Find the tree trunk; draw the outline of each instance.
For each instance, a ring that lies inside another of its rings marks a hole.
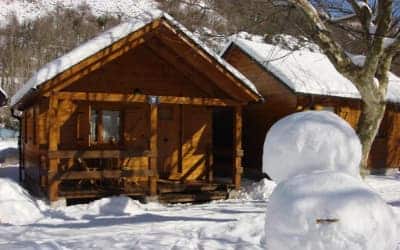
[[[369,102],[363,101],[363,105],[360,118],[358,125],[357,132],[359,136],[362,146],[362,157],[360,169],[361,175],[364,176],[369,173],[368,163],[368,159],[371,148],[374,140],[379,130],[380,125],[385,113],[386,105],[385,101],[381,100],[383,101],[377,102]]]

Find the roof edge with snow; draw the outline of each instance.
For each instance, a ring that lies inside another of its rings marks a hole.
[[[38,70],[16,93],[11,99],[10,106],[14,107],[24,98],[39,89],[41,85],[55,78],[62,73],[100,51],[151,23],[159,19],[165,20],[177,30],[187,36],[191,41],[195,45],[202,50],[213,59],[255,96],[259,99],[263,98],[251,81],[235,68],[214,52],[196,37],[190,31],[168,14],[160,10],[153,10],[155,11],[144,12],[131,20],[131,21],[122,23],[108,30],[93,38],[60,57],[48,63]]]
[[[235,46],[266,71],[282,83],[291,91],[296,94],[306,94],[324,96],[328,96],[340,98],[357,99],[361,99],[361,97],[357,90],[356,91],[345,89],[344,91],[336,92],[328,92],[317,90],[308,90],[296,89],[296,85],[290,77],[286,77],[282,72],[276,72],[269,62],[264,59],[259,55],[259,51],[255,51],[241,40],[247,40],[234,35],[230,37],[229,41],[220,53],[221,58],[229,51],[231,47]],[[400,78],[394,74],[390,72],[390,80],[388,90],[387,101],[391,103],[400,103]],[[278,48],[278,46],[270,44],[265,45]],[[248,40],[248,42],[255,43],[263,43]],[[336,71],[337,75],[343,77],[340,73]],[[316,52],[304,52],[307,53],[312,53],[317,54]],[[279,48],[279,50],[286,51],[284,49]],[[277,59],[278,61],[280,60],[284,61],[284,59]],[[349,80],[350,84],[354,86]],[[273,62],[276,59],[272,59]]]

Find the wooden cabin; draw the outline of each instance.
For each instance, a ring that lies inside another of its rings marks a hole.
[[[111,195],[126,195],[140,198],[157,196],[159,200],[177,202],[225,198],[229,189],[240,187],[242,169],[241,160],[243,153],[241,146],[242,106],[261,98],[250,81],[194,38],[190,32],[168,15],[161,12],[157,14],[145,14],[105,32],[40,69],[16,94],[11,101],[14,114],[20,116],[21,128],[21,180],[31,192],[47,195],[48,200],[93,198]]]
[[[233,65],[254,83],[265,99],[264,103],[251,104],[245,107],[243,116],[244,122],[243,146],[245,151],[244,161],[245,173],[259,176],[262,168],[262,153],[265,136],[271,126],[278,120],[292,113],[307,110],[328,110],[336,113],[351,124],[355,128],[359,119],[361,104],[359,93],[351,82],[338,73],[325,55],[305,49],[301,49],[297,51],[291,51],[259,41],[251,41],[235,37],[222,53],[223,58]],[[386,172],[400,168],[400,79],[391,73],[387,99],[388,104],[386,113],[378,134],[372,148],[369,161],[370,172]]]

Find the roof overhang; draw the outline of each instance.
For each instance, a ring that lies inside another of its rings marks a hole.
[[[232,88],[239,89],[240,95],[235,98],[239,98],[241,102],[245,103],[263,100],[262,97],[258,92],[253,83],[237,70],[218,55],[208,48],[183,26],[169,15],[163,12],[157,12],[153,15],[147,16],[143,19],[121,24],[109,30],[90,40],[77,48],[47,64],[34,74],[18,92],[11,98],[11,107],[14,109],[22,109],[33,99],[39,96],[48,96],[52,91],[56,91],[71,84],[90,71],[100,67],[109,61],[113,60],[119,56],[141,44],[146,42],[152,36],[157,35],[158,31],[161,27],[168,30],[172,34],[183,44],[205,62],[207,62],[215,68],[214,74],[219,74],[226,79],[231,82]]]
[[[332,94],[317,93],[309,92],[299,91],[293,88],[278,76],[273,73],[275,72],[270,71],[266,66],[260,59],[256,57],[251,54],[246,46],[241,43],[237,41],[237,37],[232,36],[228,43],[223,49],[219,55],[224,58],[227,53],[233,48],[237,48],[245,55],[262,69],[273,77],[280,82],[284,86],[293,93],[297,95],[323,96],[341,99],[357,100],[360,101],[362,97],[351,95],[346,93]],[[393,105],[400,105],[400,101],[395,101],[387,99],[386,103]]]

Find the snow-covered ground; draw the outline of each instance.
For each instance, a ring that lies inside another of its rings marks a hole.
[[[8,148],[18,148],[18,143],[17,139],[11,139],[7,140],[0,140],[0,151],[1,151]]]
[[[20,225],[0,224],[0,249],[260,249],[264,249],[264,235],[265,213],[268,203],[268,197],[275,186],[273,182],[264,180],[256,184],[248,183],[237,199],[213,202],[197,205],[184,204],[172,205],[161,205],[156,203],[142,204],[125,197],[107,198],[83,205],[78,205],[54,209],[50,208],[40,200],[33,200],[13,183],[2,176],[0,189],[11,186],[15,188],[7,191],[8,197],[0,196],[0,216],[9,213],[14,219],[19,217],[18,224],[23,224],[25,218],[27,225]],[[400,174],[392,177],[382,177],[370,176],[365,180],[378,191],[384,199],[394,206],[400,221]],[[14,200],[19,200],[19,204],[25,204],[28,211],[22,206],[15,205],[12,209],[6,204]],[[22,212],[29,212],[35,220],[30,219]]]
[[[265,179],[256,184],[245,180],[243,190],[239,194],[239,198],[196,205],[187,204],[169,205],[162,205],[155,203],[143,204],[125,197],[105,198],[88,204],[57,208],[51,208],[42,201],[32,198],[11,179],[17,179],[17,166],[2,166],[0,170],[0,222],[0,249],[136,249],[264,249],[265,243],[264,235],[265,217],[269,196],[275,187],[275,183]],[[390,177],[368,176],[365,181],[374,188],[388,203],[394,207],[397,216],[396,220],[400,222],[400,172],[396,175]],[[7,148],[11,144],[3,143]],[[400,235],[398,249],[400,250]],[[12,223],[8,225],[5,220]]]

